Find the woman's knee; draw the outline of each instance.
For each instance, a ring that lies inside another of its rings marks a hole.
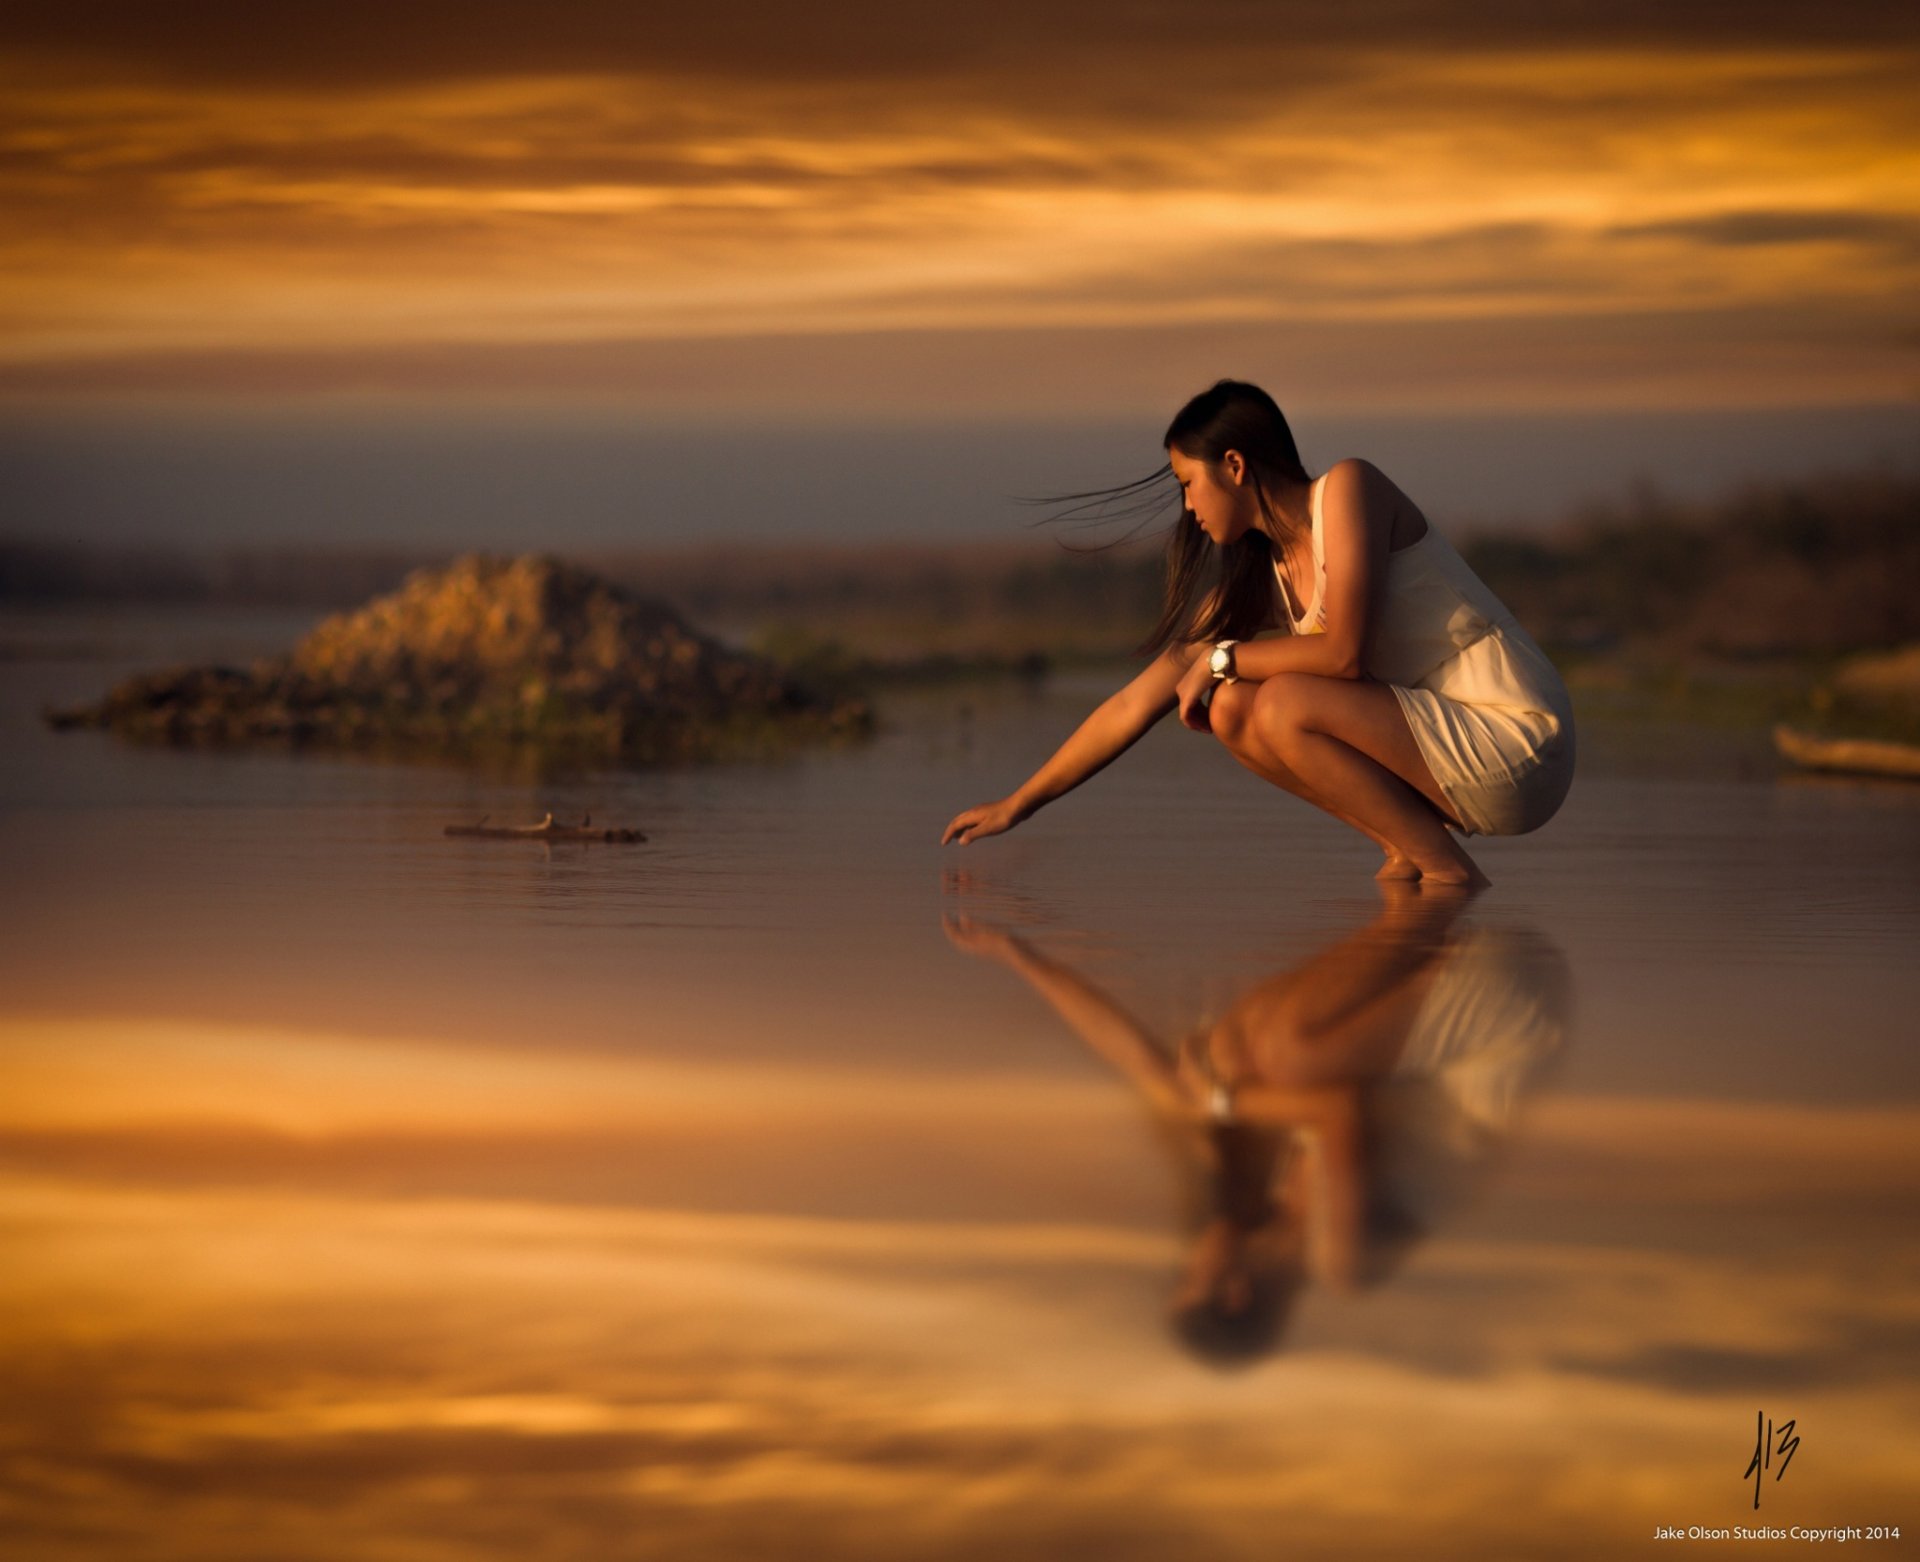
[[[1245,741],[1259,686],[1241,682],[1220,684],[1214,691],[1208,708],[1209,726],[1214,735],[1230,747],[1237,747]]]
[[[1283,752],[1293,747],[1300,737],[1313,730],[1314,689],[1315,679],[1305,674],[1280,674],[1263,681],[1246,719],[1270,745]]]

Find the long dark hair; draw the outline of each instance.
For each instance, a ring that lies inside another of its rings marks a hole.
[[[1152,656],[1177,643],[1248,637],[1272,623],[1276,596],[1272,541],[1264,531],[1250,528],[1239,540],[1216,551],[1183,506],[1166,538],[1163,603],[1159,618],[1139,647],[1140,655]],[[1162,446],[1195,460],[1218,463],[1230,449],[1241,452],[1263,514],[1274,516],[1267,494],[1275,479],[1308,482],[1291,430],[1279,406],[1267,392],[1248,382],[1224,378],[1188,401],[1168,424]],[[1170,464],[1141,479],[1109,489],[1057,496],[1058,501],[1080,501],[1057,518],[1093,516],[1097,522],[1160,509],[1161,494],[1172,476]]]
[[[1185,511],[1167,538],[1164,599],[1161,616],[1140,647],[1142,654],[1152,655],[1177,642],[1249,637],[1272,620],[1276,589],[1271,538],[1260,529],[1249,529],[1239,540],[1221,549],[1217,574],[1210,583],[1206,566],[1212,545]],[[1168,425],[1162,445],[1192,459],[1218,463],[1230,449],[1240,451],[1263,514],[1273,516],[1267,489],[1277,477],[1303,483],[1308,480],[1289,426],[1279,406],[1266,391],[1248,382],[1223,379],[1187,402]]]

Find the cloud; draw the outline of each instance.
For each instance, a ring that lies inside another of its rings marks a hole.
[[[1143,326],[1110,316],[1081,326],[821,331],[551,342],[104,353],[0,366],[0,398],[44,407],[62,400],[154,401],[331,398],[520,406],[598,402],[668,421],[746,414],[770,418],[943,416],[1136,417],[1149,438],[1169,407],[1226,372],[1268,384],[1287,406],[1308,402],[1318,411],[1612,409],[1840,406],[1910,400],[1915,386],[1915,315],[1837,299],[1784,321],[1775,307],[1421,319],[1207,321]]]
[[[1623,225],[1609,230],[1609,236],[1628,238],[1655,237],[1695,240],[1707,245],[1736,248],[1807,244],[1835,244],[1866,249],[1886,249],[1908,261],[1920,253],[1920,215],[1894,214],[1869,211],[1747,210],[1702,217]]]
[[[1896,1260],[1917,1162],[1912,1111],[1561,1097],[1537,1105],[1494,1194],[1465,1231],[1437,1231],[1392,1281],[1359,1299],[1314,1296],[1274,1359],[1226,1380],[1179,1357],[1159,1324],[1173,1241],[1109,1225],[887,1220],[553,1202],[532,1189],[368,1191],[322,1166],[305,1184],[261,1189],[242,1165],[229,1182],[170,1187],[137,1159],[104,1176],[9,1175],[0,1283],[0,1387],[10,1407],[0,1466],[11,1539],[23,1555],[58,1554],[77,1524],[105,1551],[165,1535],[174,1555],[381,1556],[402,1548],[489,1557],[552,1547],[595,1554],[1015,1555],[1231,1555],[1284,1540],[1317,1555],[1551,1555],[1559,1536],[1621,1550],[1688,1506],[1736,1505],[1756,1394],[1801,1421],[1808,1448],[1776,1493],[1783,1505],[1816,1478],[1818,1501],[1873,1511],[1908,1488],[1915,1265]],[[999,1157],[1032,1170],[1029,1130],[1002,1124]],[[358,1082],[371,1109],[382,1070],[371,1059]],[[815,1103],[852,1134],[851,1101]],[[583,1173],[605,1152],[591,1139],[577,1147]],[[582,1061],[550,1058],[544,1068],[565,1079]]]
[[[77,395],[122,364],[205,365],[201,388],[219,394],[235,354],[258,354],[254,383],[278,383],[288,357],[367,353],[360,380],[390,378],[396,354],[547,344],[595,390],[589,344],[718,336],[1137,328],[1165,324],[1675,316],[1738,309],[1833,322],[1843,343],[1811,375],[1863,401],[1887,395],[1887,374],[1862,370],[1844,344],[1846,315],[1865,304],[1897,322],[1916,291],[1913,64],[1897,12],[1764,10],[1734,38],[1650,9],[1491,13],[1441,37],[1409,7],[1385,7],[1364,39],[1347,13],[1310,28],[1223,2],[1208,19],[1142,3],[1093,20],[1079,4],[990,14],[959,28],[928,12],[769,13],[759,34],[729,11],[725,48],[714,17],[575,7],[533,36],[502,11],[465,15],[430,71],[431,11],[385,23],[354,10],[324,39],[291,38],[249,14],[166,32],[125,6],[69,22],[36,7],[14,39],[0,124],[0,321],[16,376]],[[1707,364],[1706,401],[1747,395],[1748,365]],[[1548,399],[1586,395],[1581,363],[1544,359]],[[674,382],[654,377],[636,395],[670,397]],[[847,408],[886,399],[874,381]]]
[[[90,70],[196,83],[342,84],[485,78],[507,74],[666,69],[698,77],[888,81],[964,73],[995,80],[1022,73],[1071,91],[1073,79],[1125,61],[1144,86],[1158,73],[1175,89],[1198,97],[1216,83],[1177,80],[1181,63],[1212,52],[1241,59],[1246,74],[1382,42],[1432,52],[1481,48],[1805,46],[1913,42],[1920,34],[1909,8],[1890,0],[1830,7],[1758,0],[1734,13],[1635,0],[1540,7],[1517,0],[1444,11],[1414,0],[1374,0],[1332,9],[1303,0],[1099,4],[1092,0],[983,0],[961,25],[950,14],[868,0],[849,0],[804,10],[765,0],[720,9],[612,0],[564,0],[531,13],[513,0],[430,1],[397,9],[359,0],[330,7],[326,26],[229,0],[158,13],[134,0],[70,7],[47,0],[20,0],[8,13],[13,47],[35,58],[81,62]]]

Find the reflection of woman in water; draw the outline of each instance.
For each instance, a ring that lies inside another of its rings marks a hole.
[[[1169,538],[1166,605],[1145,646],[1156,660],[1093,713],[1037,772],[1005,799],[962,811],[948,826],[942,841],[966,844],[1011,828],[1107,765],[1176,707],[1185,726],[1216,735],[1242,765],[1362,831],[1386,852],[1379,877],[1479,886],[1486,878],[1449,834],[1521,834],[1540,827],[1556,812],[1571,783],[1574,753],[1571,707],[1562,680],[1538,646],[1400,489],[1368,462],[1349,458],[1309,481],[1283,414],[1265,391],[1223,380],[1185,405],[1166,432],[1167,468],[1103,497],[1140,497],[1168,477],[1178,484],[1184,509]],[[1220,559],[1219,581],[1208,591],[1203,576],[1209,542]]]
[[[963,916],[949,916],[947,934],[964,951],[999,961],[1020,974],[1092,1048],[1137,1084],[1206,1186],[1195,1238],[1171,1305],[1175,1330],[1199,1355],[1221,1363],[1252,1359],[1273,1347],[1294,1294],[1309,1277],[1343,1291],[1380,1279],[1509,1131],[1522,1086],[1563,1038],[1568,1002],[1565,960],[1539,935],[1456,924],[1462,899],[1392,883],[1376,922],[1245,993],[1217,1023],[1194,1030],[1172,1051],[1086,979],[1011,934]]]

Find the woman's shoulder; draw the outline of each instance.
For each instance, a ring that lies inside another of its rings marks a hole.
[[[1377,465],[1363,457],[1348,457],[1335,462],[1322,475],[1321,509],[1323,514],[1330,499],[1338,512],[1360,517],[1385,538],[1390,549],[1403,547],[1425,535],[1431,528],[1419,506]]]
[[[1313,513],[1316,533],[1326,515],[1337,521],[1356,522],[1362,526],[1392,515],[1405,501],[1405,496],[1374,463],[1355,454],[1335,462],[1314,480],[1317,493]]]
[[[1326,490],[1336,488],[1349,493],[1358,494],[1370,491],[1379,491],[1399,494],[1400,490],[1375,463],[1363,457],[1345,457],[1331,464],[1318,479]]]

